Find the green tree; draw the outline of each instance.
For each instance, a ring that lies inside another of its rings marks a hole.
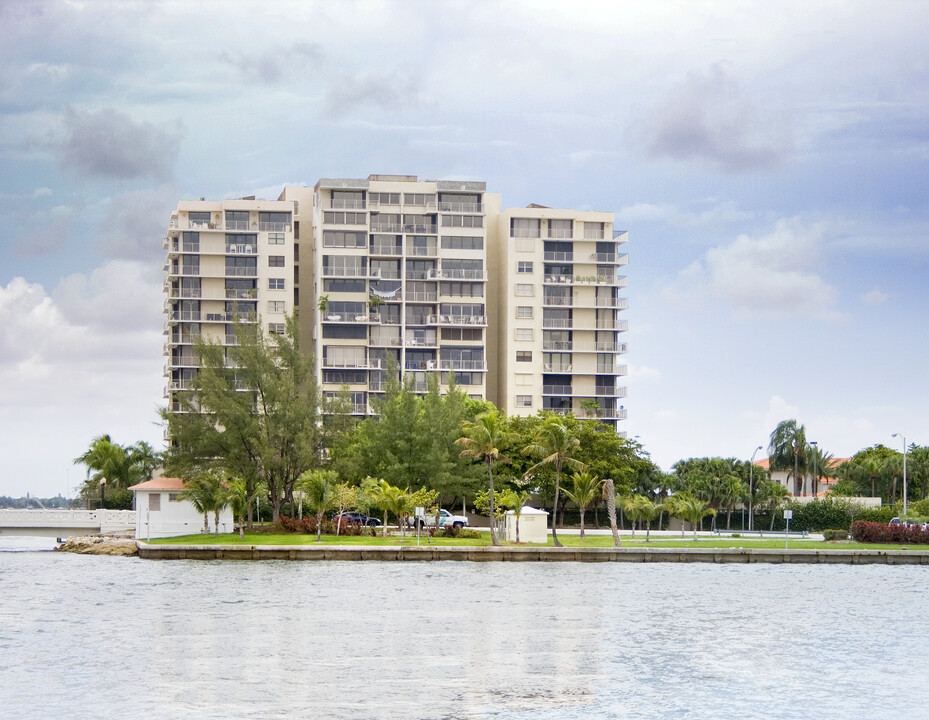
[[[602,496],[602,481],[596,476],[586,472],[575,472],[572,476],[573,490],[565,489],[565,495],[577,505],[580,511],[580,538],[585,538],[585,511],[595,500],[599,500]]]
[[[507,489],[502,494],[500,498],[500,505],[513,511],[515,523],[515,539],[516,543],[520,543],[520,520],[523,508],[529,500],[530,494],[528,491],[520,489],[516,490],[512,489]]]
[[[692,524],[694,542],[698,539],[697,534],[698,527],[702,524],[703,518],[707,516],[715,516],[717,512],[704,501],[685,491],[674,496],[671,502],[671,514]]]
[[[530,477],[543,467],[550,466],[554,468],[556,476],[554,494],[552,519],[553,543],[555,547],[563,547],[557,537],[557,519],[561,472],[563,468],[581,471],[586,470],[586,465],[572,457],[581,443],[572,435],[559,416],[547,418],[537,431],[533,442],[523,449],[523,454],[542,458],[526,471],[526,476]]]
[[[378,506],[385,511],[384,519],[385,535],[388,514],[394,514],[397,518],[397,522],[398,528],[401,532],[401,537],[404,536],[405,523],[403,521],[405,515],[409,513],[411,496],[409,491],[391,485],[385,480],[380,480],[378,494]]]
[[[218,467],[246,481],[249,495],[262,483],[266,488],[272,508],[272,522],[279,522],[283,502],[293,503],[293,489],[297,478],[307,470],[319,466],[326,440],[321,420],[328,407],[320,396],[312,367],[313,361],[300,350],[298,324],[294,315],[286,318],[284,334],[275,336],[272,344],[264,337],[259,324],[234,324],[237,344],[227,348],[217,343],[197,340],[196,349],[202,362],[192,391],[179,394],[182,412],[162,411],[173,443],[167,454],[167,468],[182,477],[205,468]]]
[[[650,524],[657,516],[659,512],[659,506],[648,498],[640,494],[636,494],[624,498],[623,505],[624,511],[633,523],[633,538],[635,530],[635,523],[640,523],[644,524],[646,531],[646,541],[649,542],[650,528]]]
[[[766,512],[769,512],[771,516],[770,530],[773,531],[776,513],[778,509],[784,504],[789,496],[789,492],[786,488],[776,481],[765,480],[759,482],[756,486],[756,506]]]
[[[359,488],[345,483],[339,483],[335,488],[333,505],[337,512],[339,520],[336,525],[336,536],[340,534],[342,522],[342,514],[346,508],[355,507],[358,503]]]
[[[810,448],[806,438],[805,426],[798,424],[795,419],[780,421],[770,437],[770,443],[768,449],[771,470],[788,470],[788,477],[793,477],[795,489],[794,496],[801,496],[803,492],[803,478],[808,466],[809,452]]]
[[[219,533],[219,517],[222,510],[229,505],[231,498],[220,470],[211,469],[195,474],[185,481],[185,487],[179,494],[179,498],[191,502],[204,519],[203,534],[209,533],[208,518],[210,512],[214,513],[214,532],[217,537]]]
[[[482,412],[473,422],[465,421],[462,426],[462,436],[456,440],[456,444],[461,447],[460,457],[480,461],[485,464],[488,478],[488,503],[492,544],[496,546],[500,544],[496,529],[493,466],[495,462],[510,462],[509,458],[501,454],[500,447],[506,440],[507,434],[506,424],[497,411]]]
[[[316,469],[307,471],[301,474],[296,483],[298,489],[302,491],[309,507],[316,515],[317,542],[321,541],[321,532],[325,513],[331,509],[336,500],[336,485],[337,475],[333,471]]]
[[[819,483],[824,478],[831,478],[836,477],[836,470],[834,466],[834,455],[820,448],[817,444],[811,444],[809,455],[809,465],[812,483],[812,494],[815,499],[819,494]]]
[[[87,467],[87,476],[79,494],[87,507],[95,506],[102,494],[107,495],[105,504],[124,505],[128,500],[131,508],[131,493],[127,490],[133,484],[151,479],[154,471],[159,465],[161,460],[160,455],[147,443],[141,441],[129,446],[122,446],[112,441],[110,434],[105,434],[95,437],[86,451],[73,461]]]
[[[240,538],[244,538],[244,529],[249,509],[256,498],[262,493],[266,494],[266,489],[261,486],[253,487],[250,491],[249,484],[242,478],[234,478],[227,479],[227,487],[229,499],[233,512],[234,518],[238,524]]]

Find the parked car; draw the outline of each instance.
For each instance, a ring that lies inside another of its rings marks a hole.
[[[447,527],[462,528],[468,526],[468,521],[467,517],[453,514],[447,510],[441,509],[438,515],[438,525],[440,528]],[[407,526],[416,528],[417,524],[421,528],[430,527],[434,527],[436,523],[436,517],[435,513],[426,513],[425,517],[421,518],[410,516],[406,518]]]
[[[337,523],[356,523],[370,527],[380,526],[382,522],[376,518],[367,516],[362,513],[354,511],[347,511],[332,517],[333,521]]]

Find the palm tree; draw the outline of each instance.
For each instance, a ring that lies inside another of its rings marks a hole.
[[[573,491],[565,490],[565,495],[579,506],[580,514],[580,539],[585,538],[585,527],[584,522],[586,509],[602,495],[602,481],[596,476],[586,472],[573,473]]]
[[[836,470],[833,466],[834,460],[834,455],[823,450],[817,445],[811,443],[810,454],[810,462],[812,482],[812,493],[814,498],[818,496],[818,491],[819,481],[823,478],[832,478],[836,476]]]
[[[385,532],[386,537],[386,529],[388,512],[396,515],[398,522],[398,528],[401,532],[401,538],[404,534],[403,515],[409,511],[410,494],[408,490],[404,490],[395,486],[391,486],[386,480],[380,480],[378,491],[378,504],[385,512],[384,520]]]
[[[254,487],[251,493],[249,491],[249,485],[244,478],[233,477],[228,479],[227,484],[228,497],[232,507],[234,519],[238,521],[240,538],[244,538],[244,527],[248,513],[249,508],[256,497],[263,493],[267,492],[266,487],[260,484]]]
[[[496,409],[480,413],[473,422],[465,421],[462,427],[463,435],[454,442],[462,448],[459,457],[483,460],[487,468],[489,487],[489,507],[491,539],[494,547],[500,544],[496,531],[493,465],[494,461],[510,462],[509,458],[501,455],[500,448],[506,441],[509,435],[505,422]]]
[[[634,522],[644,522],[646,530],[646,541],[649,542],[650,530],[650,523],[658,514],[661,507],[642,494],[636,494],[625,499],[623,507],[625,513]],[[635,527],[633,524],[633,538]]]
[[[722,507],[726,508],[727,518],[726,530],[731,529],[731,513],[734,506],[738,503],[746,499],[748,495],[748,487],[735,475],[731,474],[725,476],[722,480],[719,486],[719,497]]]
[[[785,501],[789,495],[788,490],[782,485],[775,481],[761,481],[756,487],[756,506],[763,510],[771,513],[771,517],[770,530],[773,531],[776,511]]]
[[[543,467],[549,465],[554,467],[556,475],[552,520],[553,542],[554,547],[563,547],[557,537],[557,518],[561,471],[563,467],[581,472],[586,469],[586,465],[570,456],[578,449],[580,444],[577,438],[572,435],[559,417],[550,417],[538,429],[533,443],[524,448],[523,454],[539,456],[543,458],[525,472],[524,477],[530,477]]]
[[[607,504],[607,508],[615,547],[622,547],[621,541],[617,527],[616,514],[616,505],[615,486],[611,478],[606,478],[603,482],[602,494]]]
[[[520,531],[519,526],[522,510],[530,497],[530,493],[525,490],[515,490],[509,489],[502,492],[498,497],[499,504],[509,508],[513,511],[515,522],[515,539],[516,543],[520,543]]]
[[[190,501],[203,516],[204,520],[203,533],[209,534],[208,517],[210,512],[214,512],[214,533],[218,537],[219,517],[223,509],[229,505],[231,497],[223,478],[219,471],[210,469],[197,474],[185,482],[185,487],[179,494],[180,499]]]
[[[716,513],[715,509],[711,508],[703,501],[691,496],[682,497],[678,496],[680,517],[692,524],[694,541],[697,541],[697,533],[698,525],[702,523],[702,519],[708,515],[715,517]]]
[[[805,433],[805,426],[799,425],[795,419],[780,422],[770,436],[770,443],[768,449],[771,470],[789,470],[792,466],[795,490],[794,495],[799,497],[803,492],[803,477],[801,469],[805,472],[808,464],[809,448]]]
[[[321,541],[321,532],[324,515],[333,506],[335,499],[335,489],[337,474],[332,471],[316,469],[304,472],[297,478],[296,487],[303,492],[309,508],[316,516],[317,542]]]

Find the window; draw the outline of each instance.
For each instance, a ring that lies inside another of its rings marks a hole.
[[[282,231],[290,229],[292,220],[290,212],[259,212],[259,230],[266,231]]]
[[[161,493],[149,493],[148,511],[160,511],[161,507]]]
[[[515,385],[523,387],[527,386],[531,386],[533,383],[533,375],[528,373],[519,373],[515,375]]]
[[[294,237],[295,241],[300,239],[299,223],[299,221],[295,221],[294,224]]]
[[[367,214],[362,212],[336,212],[328,211],[324,213],[324,223],[328,224],[351,225],[363,225],[367,224]]]
[[[269,290],[285,290],[285,278],[269,278]]]
[[[523,273],[533,273],[533,261],[518,261],[517,266],[517,272],[522,274]]]
[[[482,228],[484,219],[483,216],[477,215],[473,216],[463,215],[442,215],[442,227],[449,227]]]
[[[533,316],[533,306],[517,306],[516,311],[516,317],[519,319],[531,319]]]
[[[571,238],[573,234],[572,229],[573,221],[569,219],[567,220],[557,220],[553,219],[549,221],[549,233],[548,237],[553,238]]]
[[[268,261],[269,267],[284,267],[285,263],[285,259],[284,256],[269,256]]]
[[[516,407],[521,407],[523,408],[528,407],[532,407],[532,395],[516,395]]]
[[[530,297],[534,295],[534,286],[530,284],[515,284],[515,295],[517,296]]]
[[[192,227],[208,226],[211,222],[211,216],[210,212],[200,212],[192,211],[188,213],[189,224]]]
[[[404,196],[404,205],[424,206],[435,203],[435,194],[405,193]]]
[[[323,284],[324,292],[365,292],[365,280],[361,280],[341,279],[337,278],[335,279],[325,279]]]
[[[452,282],[441,282],[441,294],[445,295],[473,297],[484,297],[484,283]]]
[[[268,301],[268,311],[274,313],[281,313],[285,312],[285,301]]]
[[[268,236],[268,240],[269,244],[274,245],[281,245],[285,244],[285,234],[282,232],[271,232]]]
[[[176,502],[180,501],[178,499],[179,493],[169,493],[168,496],[168,502]]]
[[[443,249],[483,250],[483,237],[477,236],[472,237],[466,236],[443,236],[441,239],[441,245]]]
[[[268,328],[269,334],[283,335],[285,331],[285,323],[269,323]]]
[[[604,235],[604,223],[600,222],[584,222],[584,239],[603,239]]]
[[[337,209],[364,209],[365,205],[364,198],[364,193],[360,191],[332,190],[332,194],[331,207]]]
[[[515,340],[520,341],[533,341],[533,328],[515,328]]]
[[[382,204],[383,205],[400,205],[400,193],[379,193],[375,192],[369,194],[370,201],[372,205]]]
[[[511,237],[518,238],[540,238],[540,219],[518,218],[511,218],[510,226],[511,232]]]
[[[516,351],[516,362],[532,362],[532,351]]]

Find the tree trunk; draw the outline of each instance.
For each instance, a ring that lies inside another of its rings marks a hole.
[[[220,510],[216,509],[218,510],[214,510],[214,536],[218,538],[219,532],[219,522]]]
[[[646,528],[646,542],[648,543],[650,540],[650,521],[647,521],[645,526]]]
[[[385,509],[384,515],[384,519],[382,527],[383,528],[382,535],[385,539],[387,536],[387,525],[388,513]]]
[[[558,504],[560,488],[560,467],[556,467],[556,481],[553,505],[552,525],[553,545],[555,547],[563,547],[557,537],[558,511]]]
[[[251,503],[247,501],[246,506],[246,519],[247,527],[250,531],[253,530],[253,511]]]
[[[693,524],[692,522],[693,532],[693,540],[697,542],[697,524],[695,521]],[[702,526],[702,517],[700,521],[700,522]]]
[[[204,522],[203,532],[204,534],[208,534],[209,533],[208,522],[208,512],[205,511],[203,514]]]
[[[317,512],[316,518],[317,522],[317,542],[321,542],[321,529],[323,514],[322,512]]]
[[[280,522],[281,510],[281,498],[275,493],[271,495],[272,507],[272,523],[276,524]]]
[[[518,544],[520,543],[519,526],[520,514],[515,513],[515,531],[516,543]]]
[[[770,527],[770,531],[773,532],[775,518],[776,510],[772,510]]]
[[[616,517],[615,494],[615,488],[612,479],[607,478],[605,482],[607,506],[611,529],[615,547],[621,547],[621,541],[617,527]]]
[[[584,530],[585,508],[581,507],[580,512],[580,538],[584,540],[585,534]]]
[[[494,487],[492,471],[492,460],[489,456],[487,459],[487,465],[489,480],[489,500],[490,522],[490,529],[492,544],[494,546],[499,546],[500,542],[497,536],[496,529],[494,494]]]
[[[727,510],[727,525],[726,527],[727,531],[731,529],[731,508]]]

